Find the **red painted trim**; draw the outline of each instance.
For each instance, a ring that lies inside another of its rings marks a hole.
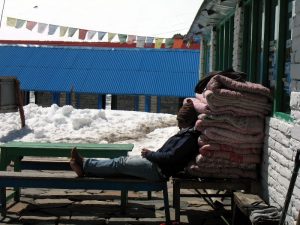
[[[135,43],[131,44],[125,43],[97,42],[75,42],[55,41],[39,41],[29,40],[31,41],[25,40],[0,40],[0,44],[14,44],[35,45],[39,45],[60,46],[72,46],[93,47],[105,47],[112,48],[110,47],[117,48],[136,48],[136,44]],[[200,49],[200,44],[193,43],[189,48],[185,46],[185,45],[180,48],[182,49],[189,49],[193,50],[196,49]],[[146,47],[149,48],[154,48],[154,44],[152,44],[151,47]],[[161,48],[165,48],[165,44],[162,44]]]

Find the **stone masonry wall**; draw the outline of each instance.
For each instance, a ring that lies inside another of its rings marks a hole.
[[[263,157],[263,162],[261,170],[261,178],[263,195],[271,204],[279,207],[283,207],[293,170],[296,152],[300,149],[300,69],[300,0],[295,0],[295,15],[293,19],[292,40],[291,73],[291,89],[292,91],[290,99],[291,116],[294,118],[294,121],[289,123],[277,118],[268,118],[266,125],[266,138]],[[286,219],[287,224],[291,225],[296,223],[300,208],[300,179],[298,175],[289,206]]]
[[[296,0],[295,3],[295,15],[293,19],[293,25],[292,23],[293,28],[292,33],[292,55],[291,59],[293,63],[291,65],[291,78],[292,80],[291,85],[291,89],[294,91],[300,91],[300,1]]]
[[[294,156],[296,154],[297,150],[300,150],[300,93],[299,91],[297,92],[292,92],[291,97],[290,105],[291,109],[291,114],[295,120],[292,128],[291,129],[291,134],[290,147],[293,152],[294,152]],[[295,187],[294,192],[291,203],[291,207],[292,211],[291,212],[291,216],[296,220],[297,217],[300,209],[300,181],[299,176],[298,176]],[[298,75],[300,74],[299,70]]]
[[[234,20],[234,33],[233,50],[233,54],[232,65],[233,69],[237,71],[241,71],[241,64],[243,37],[243,25],[242,27],[243,21],[243,17],[244,13],[242,8],[237,6],[235,11]]]
[[[210,45],[210,54],[209,63],[210,61],[209,66],[209,71],[214,71],[215,69],[215,56],[216,52],[215,54],[216,44],[216,30],[215,32],[212,28],[211,30],[211,34]]]
[[[289,123],[273,117],[266,120],[266,131],[265,144],[263,154],[263,161],[261,169],[261,174],[262,194],[265,200],[266,200],[272,205],[279,207],[283,207],[292,174],[294,168],[296,152],[300,149],[300,92],[292,92],[290,104],[291,110],[291,115],[294,119],[294,122]],[[289,206],[286,219],[289,225],[294,224],[298,216],[300,208],[300,180],[298,176]]]
[[[292,91],[290,100],[291,114],[295,121],[290,122],[274,117],[270,117],[266,119],[265,130],[265,143],[262,155],[262,162],[260,169],[261,194],[264,199],[271,204],[280,208],[283,207],[286,198],[287,192],[294,167],[295,156],[298,149],[300,149],[300,64],[300,0],[296,0],[295,7],[295,16],[293,20],[292,39],[292,46],[293,50],[292,54],[291,73],[291,89]],[[243,9],[237,6],[235,11],[234,24],[233,66],[234,70],[240,71],[241,67],[240,62],[242,45],[243,25]],[[290,225],[295,224],[300,210],[300,179],[298,176],[285,221]],[[212,42],[211,47],[211,52],[213,52],[215,34],[212,30],[211,35]],[[210,64],[214,65],[214,56],[210,60]],[[212,71],[213,67],[209,69]]]
[[[291,131],[293,124],[288,123],[276,118],[272,117],[266,119],[265,145],[263,151],[261,169],[261,185],[262,195],[265,200],[272,205],[278,207],[278,208],[283,207],[293,168],[293,163],[294,153],[290,146]],[[290,216],[290,212],[288,217],[287,215],[287,220],[291,220]]]

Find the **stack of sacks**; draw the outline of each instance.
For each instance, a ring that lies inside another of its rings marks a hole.
[[[264,136],[264,119],[271,111],[271,97],[269,89],[259,84],[248,82],[244,82],[236,81],[223,75],[215,75],[210,79],[202,93],[197,93],[195,98],[188,98],[193,101],[195,109],[199,114],[195,127],[201,132],[199,139],[199,153],[195,160],[189,164],[187,168],[188,172],[192,175],[200,177],[239,178],[251,178],[255,179],[257,174],[257,166],[261,161],[261,151],[263,146]]]

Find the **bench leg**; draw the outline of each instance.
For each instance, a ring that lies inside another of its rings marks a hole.
[[[1,215],[3,218],[6,217],[6,187],[2,188],[0,188],[0,200],[1,202],[0,201],[1,205]]]
[[[180,222],[180,182],[175,180],[174,179],[173,186],[173,207],[175,210],[175,220],[176,222]]]
[[[167,183],[163,189],[163,195],[164,201],[165,213],[166,223],[167,225],[171,224],[170,214],[169,201],[168,196],[168,192]]]
[[[230,224],[235,225],[243,224],[248,225],[252,224],[247,216],[246,217],[236,204],[234,201],[232,209],[232,223]]]
[[[122,214],[125,214],[126,213],[126,209],[128,202],[128,190],[121,190],[121,210]]]
[[[23,158],[19,158],[15,160],[14,161],[14,171],[16,172],[20,172],[21,170],[21,159]],[[15,202],[19,202],[20,200],[20,198],[21,192],[19,187],[15,187],[14,190],[14,198]]]
[[[236,219],[237,207],[233,199],[233,196],[231,202],[232,217],[232,225],[236,225]]]
[[[152,198],[152,192],[151,191],[147,191],[147,196],[148,200],[151,200]]]

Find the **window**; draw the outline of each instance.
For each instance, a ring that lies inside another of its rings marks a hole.
[[[270,1],[266,0],[260,1],[256,0],[244,1],[243,7],[244,13],[243,51],[241,59],[242,71],[248,73],[248,80],[252,82],[258,82],[270,88],[274,97],[274,113],[278,112],[283,113],[290,113],[289,103],[290,101],[290,64],[291,42],[291,23],[294,4],[294,0],[272,0]]]
[[[233,45],[234,17],[234,13],[232,13],[227,17],[217,26],[216,33],[216,70],[224,70],[232,67],[233,49]]]

